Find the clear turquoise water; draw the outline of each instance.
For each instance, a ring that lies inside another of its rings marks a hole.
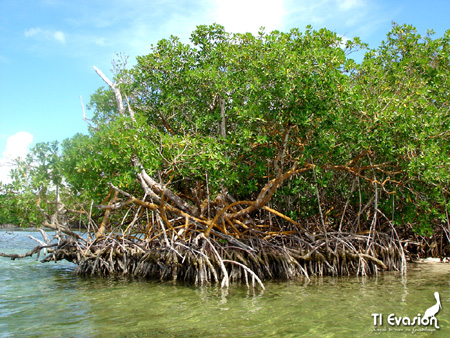
[[[214,286],[198,288],[187,285],[118,278],[92,278],[80,277],[73,274],[74,265],[66,262],[40,264],[33,257],[14,261],[0,257],[0,337],[412,337],[450,337],[450,265],[441,263],[414,264],[409,266],[407,278],[403,278],[397,273],[385,273],[376,277],[365,278],[349,277],[334,278],[328,277],[314,278],[309,282],[302,280],[286,282],[265,282],[266,291],[250,290],[241,285],[234,285],[227,291]],[[386,317],[391,313],[412,318],[436,303],[432,293],[436,291],[440,293],[442,309],[437,316],[440,329],[433,332],[418,332],[414,334],[407,327],[395,328],[386,323],[381,327],[374,327],[372,313],[381,313]],[[34,247],[35,242],[27,238],[28,233],[40,239],[40,233],[25,231],[10,231],[0,230],[0,252],[24,252]],[[386,329],[386,332],[374,331],[374,328]]]

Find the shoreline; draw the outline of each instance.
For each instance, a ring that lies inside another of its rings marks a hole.
[[[437,258],[435,257],[428,257],[424,258],[420,258],[414,261],[413,263],[450,263],[450,257]]]
[[[20,228],[22,227],[11,224],[0,224],[0,229],[7,229],[16,228]]]
[[[36,230],[40,228],[36,226],[27,226],[23,227],[19,225],[9,224],[0,224],[0,230],[3,229],[22,229],[20,230],[29,229],[34,229]],[[77,225],[78,226],[70,226],[69,229],[73,230],[77,230],[81,229],[82,230],[86,230],[86,229],[83,225],[81,228]],[[49,229],[44,226],[41,228],[45,229]]]

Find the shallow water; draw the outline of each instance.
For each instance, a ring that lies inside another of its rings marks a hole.
[[[33,257],[15,261],[0,257],[0,337],[348,337],[411,337],[413,326],[390,326],[387,322],[387,315],[394,313],[398,316],[413,318],[435,304],[434,292],[439,292],[442,308],[437,317],[440,330],[428,325],[430,331],[416,332],[413,336],[426,337],[450,337],[450,264],[432,263],[409,265],[406,279],[392,272],[369,278],[346,277],[334,278],[330,277],[314,278],[309,282],[302,280],[286,282],[265,282],[266,291],[248,289],[241,285],[232,285],[227,292],[215,286],[198,288],[188,285],[116,278],[92,278],[80,277],[73,274],[74,265],[66,262],[40,264]],[[30,234],[40,239],[40,232],[0,230],[0,252],[25,252],[37,244],[26,236]],[[374,326],[373,313],[382,313],[384,321],[383,326]],[[415,327],[425,329],[425,325]]]

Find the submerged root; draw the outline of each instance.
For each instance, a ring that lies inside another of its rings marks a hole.
[[[208,238],[201,234],[188,240],[177,239],[168,244],[164,241],[134,240],[112,236],[98,240],[85,247],[74,241],[68,241],[56,248],[53,254],[59,259],[66,259],[78,265],[76,272],[85,275],[124,275],[163,280],[185,281],[201,285],[220,283],[222,287],[228,287],[231,282],[244,282],[249,286],[264,288],[262,281],[269,279],[291,279],[300,277],[309,278],[314,275],[372,275],[384,270],[400,270],[402,265],[402,250],[387,234],[377,234],[369,249],[365,247],[367,240],[366,236],[337,233],[328,235],[328,249],[320,240],[312,241],[306,236],[280,236],[271,240],[252,239],[253,251],[247,251],[218,239]],[[248,240],[243,243],[249,246]]]

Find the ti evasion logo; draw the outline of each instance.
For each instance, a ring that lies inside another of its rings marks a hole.
[[[374,327],[373,331],[404,331],[403,327],[405,327],[406,331],[410,331],[413,333],[421,331],[434,331],[440,329],[436,316],[442,307],[440,300],[440,296],[438,292],[434,292],[434,296],[436,300],[436,304],[428,308],[423,315],[419,314],[413,318],[407,317],[397,317],[394,313],[390,314],[385,318],[382,313],[372,313]],[[382,328],[385,319],[387,319],[387,323],[389,324],[389,328],[386,327]],[[428,326],[435,327],[430,329]]]

